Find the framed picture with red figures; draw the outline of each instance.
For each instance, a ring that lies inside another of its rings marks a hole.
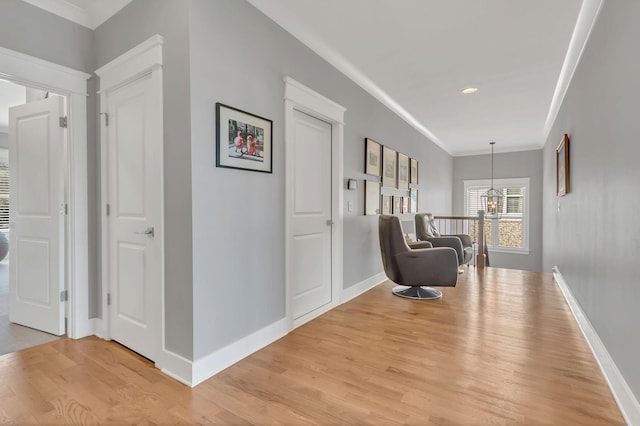
[[[216,103],[216,166],[219,167],[248,170],[267,173],[272,173],[272,120],[249,113],[220,103]]]

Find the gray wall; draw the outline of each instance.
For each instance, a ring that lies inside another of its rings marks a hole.
[[[640,60],[635,53],[640,35],[640,2],[629,0],[606,1],[586,47],[544,149],[544,271],[557,266],[636,397],[640,399],[640,370],[637,363],[640,358],[640,311],[637,307],[640,293],[636,264],[640,248],[640,223],[637,216],[640,206],[638,194],[640,146],[637,139],[640,132],[637,95],[640,91]],[[555,197],[555,150],[564,132],[570,135],[570,193],[560,198]]]
[[[494,154],[494,178],[530,178],[530,193],[529,254],[490,252],[490,258],[491,266],[497,267],[535,271],[541,271],[542,267],[542,150]],[[491,154],[473,156],[455,157],[453,161],[453,212],[457,215],[464,215],[464,180],[490,179],[491,173]]]
[[[92,40],[93,32],[89,29],[66,20],[20,0],[1,0],[0,5],[0,46],[85,72],[93,72]]]
[[[8,135],[9,134],[0,132],[0,147],[4,148],[8,148],[9,144],[8,139]]]
[[[288,75],[347,108],[344,157],[345,177],[358,178],[360,185],[359,191],[345,191],[345,201],[355,201],[354,213],[346,213],[344,240],[344,286],[348,287],[382,271],[377,240],[377,217],[363,217],[363,179],[364,137],[371,137],[418,159],[423,184],[420,202],[446,214],[451,210],[451,185],[452,159],[411,128],[361,89],[246,2],[234,0],[197,0],[192,2],[190,34],[193,212],[194,348],[195,360],[285,317],[284,195],[284,155],[282,142],[284,133],[284,76]],[[215,168],[215,102],[220,102],[272,119],[274,148],[273,175]]]
[[[159,34],[164,37],[163,53],[164,63],[163,69],[164,121],[165,256],[165,348],[190,359],[193,353],[193,319],[191,213],[191,154],[189,84],[189,3],[178,0],[135,0],[95,30],[93,47],[96,55],[96,69],[119,56],[155,34]]]

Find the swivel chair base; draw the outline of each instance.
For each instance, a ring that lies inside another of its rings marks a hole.
[[[398,285],[393,288],[392,291],[394,295],[406,298],[422,300],[426,300],[435,299],[442,297],[442,292],[438,290],[431,287],[423,286],[408,286]]]

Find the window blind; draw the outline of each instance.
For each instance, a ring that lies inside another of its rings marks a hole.
[[[0,162],[0,229],[9,229],[9,168],[8,164],[4,162]]]

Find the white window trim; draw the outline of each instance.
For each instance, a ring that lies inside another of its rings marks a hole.
[[[517,248],[513,248],[493,246],[488,246],[489,252],[517,254],[530,254],[529,240],[530,210],[529,206],[530,202],[530,178],[515,178],[493,179],[493,186],[498,189],[508,187],[524,187],[523,232],[523,247]],[[491,180],[486,179],[480,180],[464,180],[464,211],[471,216],[475,216],[478,212],[468,212],[468,190],[473,189],[491,187]]]

